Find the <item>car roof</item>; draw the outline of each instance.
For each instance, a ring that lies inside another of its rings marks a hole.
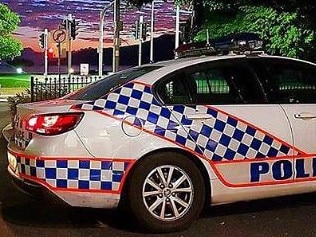
[[[146,64],[141,67],[153,66],[157,66],[158,68],[138,78],[137,77],[137,81],[144,82],[142,83],[152,84],[158,79],[172,72],[186,67],[195,65],[200,63],[214,61],[232,58],[242,58],[247,57],[244,55],[227,55],[223,56],[206,56],[194,57],[182,58],[165,61],[163,61],[151,64]]]
[[[316,66],[316,64],[306,61],[294,58],[285,57],[279,56],[273,56],[263,53],[257,54],[248,54],[250,55],[242,54],[232,54],[217,56],[218,55],[212,56],[204,56],[190,57],[180,58],[166,61],[156,62],[158,63],[146,64],[141,67],[153,66],[157,66],[157,69],[150,72],[136,79],[138,81],[148,84],[152,84],[160,78],[172,72],[186,67],[195,65],[201,63],[231,59],[250,58],[270,58],[288,60],[292,60],[298,62],[303,62],[311,65]]]
[[[311,62],[295,58],[292,58],[283,56],[279,56],[269,55],[262,52],[261,53],[249,54],[234,54],[222,55],[204,56],[188,57],[175,59],[164,61],[159,62],[152,64],[147,64],[143,66],[151,65],[164,66],[164,67],[176,65],[187,64],[187,63],[192,64],[209,61],[221,60],[224,59],[243,58],[247,57],[252,58],[267,58],[284,59],[303,62],[308,63],[314,65],[316,65],[316,64]]]
[[[155,63],[154,64],[154,65],[168,67],[169,66],[179,65],[178,66],[182,65],[190,64],[188,65],[193,64],[208,61],[218,60],[232,58],[241,57],[245,57],[245,55],[227,55],[219,56],[215,55],[213,56],[202,56],[188,57],[180,58],[164,61],[159,62]],[[146,64],[149,65],[153,65],[153,64]],[[144,66],[146,66],[145,64]]]

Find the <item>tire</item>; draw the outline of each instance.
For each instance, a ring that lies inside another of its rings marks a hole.
[[[144,158],[134,169],[130,177],[129,184],[127,190],[127,202],[129,209],[141,228],[154,232],[164,233],[178,231],[189,227],[195,219],[197,219],[204,206],[205,194],[205,187],[203,178],[200,172],[194,163],[184,155],[174,152],[161,152]]]

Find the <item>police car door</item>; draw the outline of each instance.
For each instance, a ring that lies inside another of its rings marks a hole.
[[[269,185],[276,183],[283,183],[287,181],[292,181],[293,176],[292,169],[292,158],[293,154],[291,134],[288,121],[281,107],[277,104],[271,105],[265,103],[265,97],[257,79],[251,69],[247,66],[245,58],[235,59],[208,62],[192,66],[182,71],[180,76],[171,77],[162,87],[166,88],[170,87],[168,96],[162,95],[173,114],[183,126],[188,135],[186,141],[182,142],[193,153],[209,162],[215,176],[227,187],[243,187]],[[181,84],[181,90],[175,90],[175,84]]]
[[[316,175],[316,90],[316,66],[308,63],[286,59],[273,58],[262,60],[262,66],[266,71],[266,75],[269,75],[268,86],[271,93],[270,100],[274,103],[280,103],[285,112],[290,123],[293,134],[293,145],[299,152],[294,158],[294,170],[295,174],[294,177],[295,181],[310,181],[315,179]]]

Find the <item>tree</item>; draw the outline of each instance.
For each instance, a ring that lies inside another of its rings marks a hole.
[[[192,4],[193,8],[195,12],[193,20],[193,28],[190,33],[193,34],[194,41],[206,41],[206,29],[208,29],[211,37],[216,38],[235,33],[248,32],[258,33],[265,42],[265,49],[271,54],[295,57],[316,61],[316,0],[237,0],[233,1],[229,0],[174,0],[178,4]],[[129,0],[130,2],[141,6],[142,4],[150,2],[150,0]]]
[[[7,59],[12,59],[17,56],[21,56],[22,45],[20,41],[16,39],[12,36],[12,32],[16,30],[20,22],[20,19],[17,14],[13,12],[4,4],[0,4],[0,60]]]
[[[294,12],[279,12],[271,7],[261,6],[243,6],[235,10],[225,10],[213,11],[209,16],[208,21],[204,25],[202,30],[196,35],[195,40],[198,41],[206,40],[206,30],[207,28],[212,38],[217,38],[234,33],[251,32],[259,34],[266,44],[266,50],[271,54],[281,55],[285,56],[306,58],[310,54],[306,53],[312,48],[312,43],[315,39],[315,31],[314,31],[300,23],[298,14]]]
[[[239,0],[234,1],[226,0],[203,0],[203,14],[197,13],[197,17],[203,17],[199,21],[204,23],[194,39],[197,41],[206,40],[206,29],[208,29],[211,37],[215,38],[234,33],[247,32],[251,32],[258,33],[265,42],[267,51],[271,54],[303,58],[316,62],[316,2],[312,0]]]

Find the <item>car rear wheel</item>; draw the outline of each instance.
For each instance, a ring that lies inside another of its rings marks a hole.
[[[145,158],[136,166],[130,178],[129,187],[127,191],[127,200],[130,209],[138,222],[140,226],[155,232],[171,232],[180,230],[188,227],[199,215],[203,207],[205,198],[205,187],[203,178],[200,172],[193,162],[184,155],[173,152],[164,152],[151,155]]]

